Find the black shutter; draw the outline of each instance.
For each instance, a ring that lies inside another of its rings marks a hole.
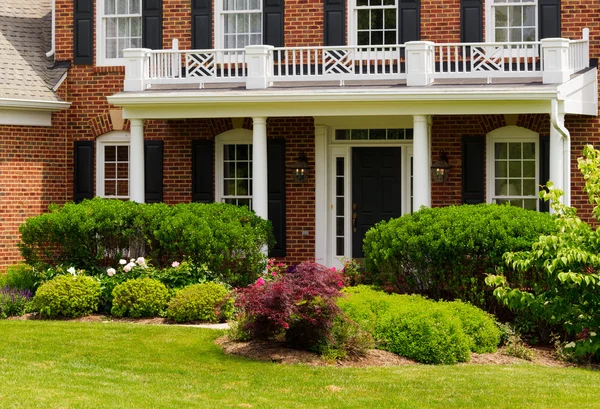
[[[539,39],[561,37],[560,8],[560,0],[539,0],[538,7],[539,35]]]
[[[144,142],[145,192],[145,203],[159,203],[163,201],[163,141],[153,140],[146,140]]]
[[[539,163],[540,166],[539,171],[540,176],[539,181],[540,185],[546,185],[550,177],[550,140],[549,136],[540,136]],[[540,211],[549,212],[549,202],[540,200]]]
[[[284,47],[284,0],[264,0],[263,7],[263,44],[278,47]]]
[[[485,148],[485,137],[481,136],[462,136],[462,200],[463,204],[476,204],[485,202],[484,182],[485,168],[484,170]]]
[[[324,46],[333,46],[346,45],[346,23],[345,25],[346,17],[345,8],[346,0],[324,0]]]
[[[420,38],[420,0],[398,0],[398,43],[403,44],[409,41],[418,41]]]
[[[213,190],[214,171],[213,162],[213,140],[199,140],[192,142],[192,202],[199,202],[210,203],[214,201]]]
[[[75,141],[74,146],[74,201],[78,203],[85,199],[92,199],[94,196],[94,141]]]
[[[461,20],[460,25],[461,33],[461,42],[483,42],[483,12],[481,0],[461,0],[460,7],[460,16]]]
[[[276,243],[269,253],[271,257],[286,257],[286,187],[285,178],[286,174],[285,161],[285,140],[268,140],[267,151],[268,177],[268,218],[271,222]]]
[[[192,0],[192,8],[191,12],[192,18],[192,49],[212,49],[212,2],[209,0]]]
[[[155,49],[162,49],[162,0],[144,0],[142,3],[142,45],[144,48]]]
[[[93,35],[94,25],[93,21],[94,11],[94,5],[93,0],[74,0],[74,64],[93,64]]]

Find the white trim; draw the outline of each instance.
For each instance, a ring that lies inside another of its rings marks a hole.
[[[214,33],[214,49],[220,50],[221,49],[225,49],[224,32],[224,14],[236,14],[235,10],[224,12],[223,7],[223,0],[216,0],[213,2],[214,8],[214,19],[213,17],[214,25],[213,31]],[[264,14],[263,7],[263,0],[259,0],[260,7],[261,21],[261,45],[264,37],[264,29],[263,18]],[[246,10],[240,10],[237,12],[246,14],[250,12]]]
[[[494,195],[495,185],[495,165],[494,144],[497,142],[514,142],[535,143],[535,185],[539,187],[539,172],[540,154],[539,133],[530,130],[526,128],[515,126],[507,126],[490,131],[486,136],[486,202],[491,204]],[[536,209],[539,210],[539,200],[536,200]],[[537,198],[537,192],[532,198]]]
[[[328,151],[327,126],[317,124],[315,118],[315,260],[320,263],[331,265],[328,259],[328,257],[332,243],[328,238],[328,208],[327,204],[328,184]]]
[[[104,0],[99,0],[95,1],[96,7],[95,32],[96,58],[96,66],[125,66],[126,60],[125,58],[109,58],[105,57],[106,47],[106,35],[104,21],[105,14],[104,11]],[[140,0],[140,19],[142,16],[142,0]],[[143,19],[142,18],[141,24],[143,25]],[[138,15],[130,15],[134,17]],[[143,26],[141,28],[143,34]]]
[[[127,131],[112,131],[96,137],[96,196],[101,197],[105,197],[104,184],[104,163],[105,151],[104,149],[106,145],[115,146],[113,145],[126,146],[130,146],[130,133]],[[131,182],[131,151],[130,153],[129,179]],[[125,197],[129,199],[129,196]],[[130,191],[131,193],[131,186]]]
[[[68,71],[67,69],[57,83],[53,86],[52,90],[56,92],[68,76]]]
[[[42,126],[47,127],[52,126],[52,119],[51,112],[47,111],[26,110],[8,109],[0,108],[0,125],[32,126]]]
[[[485,24],[486,42],[496,42],[495,37],[495,17],[492,11],[492,4],[494,0],[485,0],[485,19],[486,23]],[[527,5],[533,5],[535,9],[535,41],[537,41],[539,37],[539,14],[538,10],[539,4],[539,0],[526,0],[523,2],[512,2],[512,0],[508,0],[508,2],[502,3],[498,3],[497,7],[498,6],[522,6],[525,1],[528,3],[534,3],[532,4],[524,4]]]
[[[253,141],[253,132],[247,129],[235,128],[215,136],[215,202],[222,202],[224,194],[223,177],[223,146],[229,144],[245,144],[252,145]],[[254,186],[251,191],[254,195]]]
[[[29,100],[22,99],[0,98],[0,108],[9,108],[28,109],[33,110],[54,111],[58,111],[67,109],[71,106],[71,102],[57,101]]]

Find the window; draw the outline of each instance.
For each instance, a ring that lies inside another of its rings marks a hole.
[[[538,196],[539,186],[538,165],[539,149],[538,145],[539,137],[537,133],[518,127],[510,126],[493,131],[488,136],[488,181],[488,201],[499,204],[507,204],[531,210],[538,210]]]
[[[538,37],[537,28],[537,22],[538,18],[537,13],[537,0],[487,0],[488,9],[488,13],[492,18],[488,19],[488,37],[490,41],[501,42],[513,42],[536,41]]]
[[[413,140],[413,129],[337,129],[335,132],[335,139],[338,140]]]
[[[97,48],[97,65],[124,65],[123,54],[123,50],[127,48],[142,48],[142,0],[99,0],[97,3],[97,25],[98,29]]]
[[[396,0],[356,0],[355,14],[356,24],[356,45],[392,45],[397,43],[397,20],[397,7]]]
[[[217,17],[215,23],[217,27],[215,36],[216,48],[243,48],[249,45],[259,45],[263,43],[262,34],[262,0],[223,0],[215,2]]]
[[[242,206],[246,206],[252,210],[252,131],[241,129],[234,129],[218,136],[216,140],[216,173],[217,201]]]
[[[97,196],[107,198],[129,199],[129,180],[130,176],[129,171],[129,163],[130,159],[129,146],[129,132],[114,131],[103,135],[97,138],[97,148],[96,155],[97,159],[96,180],[96,192]]]

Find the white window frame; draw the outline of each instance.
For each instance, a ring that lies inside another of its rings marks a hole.
[[[509,143],[513,142],[530,143],[535,143],[535,185],[539,186],[540,147],[539,140],[539,133],[530,130],[522,127],[514,126],[507,126],[494,130],[486,135],[486,173],[487,177],[486,184],[486,203],[494,203],[495,191],[495,143],[500,142],[505,142]],[[540,211],[537,193],[530,198],[536,198],[536,210]]]
[[[96,6],[96,27],[95,31],[96,53],[96,66],[124,66],[126,61],[125,58],[106,58],[106,18],[104,6],[104,0],[98,0],[95,2]],[[145,0],[140,0],[140,12],[139,17],[142,18],[142,2]],[[111,15],[111,17],[117,17],[121,15]],[[128,15],[134,17],[138,15]],[[143,26],[142,28],[142,34],[143,32]]]
[[[252,13],[255,11],[245,11],[241,10],[236,13],[232,13],[224,10],[223,5],[223,0],[214,0],[214,37],[215,49],[225,49],[225,32],[224,34],[225,24],[224,20],[225,18],[225,14]],[[264,7],[263,0],[259,0],[261,16],[261,45],[264,41],[264,29],[263,18],[264,14],[263,7]]]
[[[361,8],[356,5],[356,0],[348,0],[348,44],[352,46],[357,46],[358,34],[358,10]],[[394,8],[396,9],[396,40],[394,44],[383,45],[370,45],[364,47],[390,47],[398,43],[398,0],[396,0],[396,6],[382,6],[377,8],[387,9]]]
[[[108,198],[129,199],[131,192],[131,152],[129,149],[129,165],[128,169],[129,189],[129,194],[126,196],[107,196],[105,193],[105,188],[104,184],[105,180],[105,150],[106,146],[130,146],[130,133],[127,131],[111,131],[96,138],[96,196],[104,198]]]
[[[215,139],[215,201],[222,202],[225,200],[224,189],[224,173],[223,169],[224,165],[224,160],[223,149],[225,145],[236,144],[252,145],[253,141],[253,132],[250,130],[237,128],[225,132],[216,136]],[[254,191],[253,186],[249,186],[253,194],[249,196],[252,203]],[[251,183],[253,183],[253,178],[251,178]]]
[[[526,5],[534,6],[535,12],[535,37],[534,41],[538,41],[539,37],[539,23],[538,0],[523,0],[523,2],[513,2],[513,0],[509,0],[505,3],[495,3],[494,0],[486,0],[485,5],[486,36],[487,42],[498,42],[495,37],[495,25],[494,4],[496,4],[496,6],[528,6]]]

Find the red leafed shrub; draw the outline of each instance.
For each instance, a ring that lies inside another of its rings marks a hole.
[[[337,270],[331,269],[314,262],[304,262],[298,265],[290,267],[286,272],[275,277],[273,281],[265,281],[261,279],[238,292],[236,304],[240,311],[241,330],[248,334],[250,338],[255,339],[284,336],[287,344],[293,348],[312,349],[329,338],[335,317],[341,312],[335,301],[341,294],[340,290],[343,286],[343,277]]]

